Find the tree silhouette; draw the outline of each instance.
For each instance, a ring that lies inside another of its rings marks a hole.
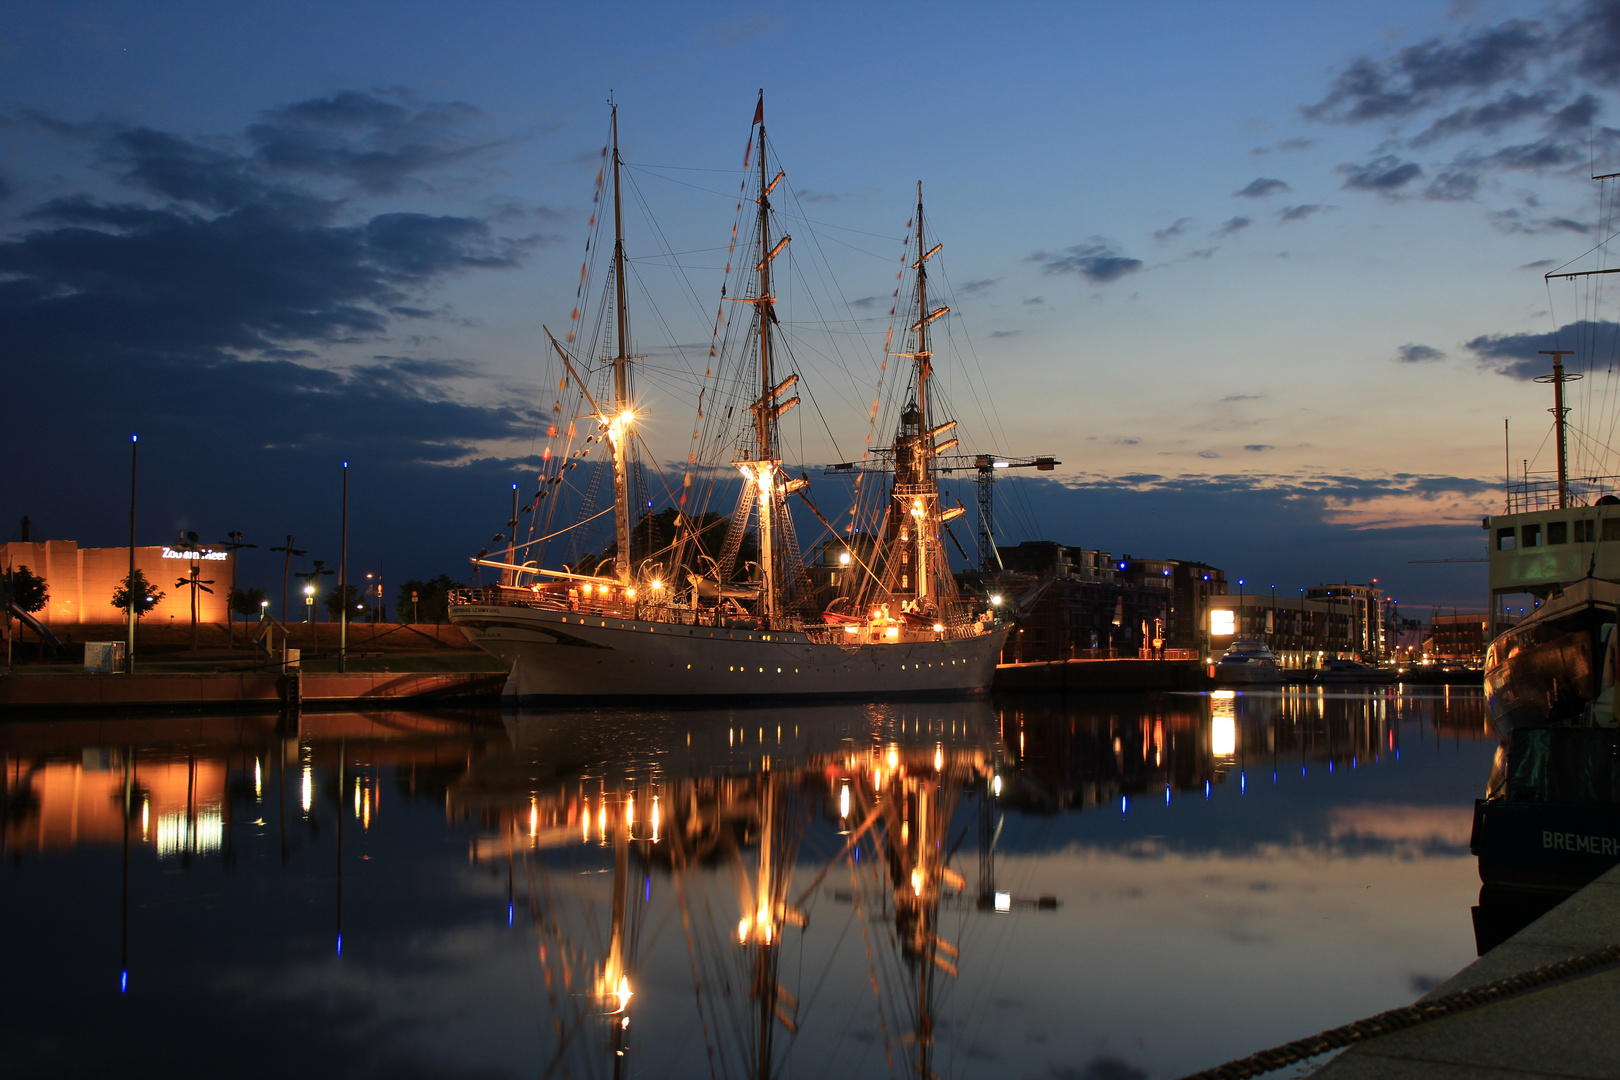
[[[26,565],[18,565],[8,573],[8,593],[10,601],[24,612],[33,613],[42,609],[50,597],[45,579],[31,572]]]
[[[156,589],[150,584],[141,570],[137,568],[133,574],[125,577],[114,591],[112,598],[112,606],[127,610],[130,606],[130,582],[134,581],[135,609],[137,618],[143,617],[161,603],[166,594],[162,590]]]
[[[252,587],[246,590],[233,589],[229,595],[229,604],[230,610],[245,617],[249,617],[261,614],[261,604],[266,598],[266,593],[262,588]]]

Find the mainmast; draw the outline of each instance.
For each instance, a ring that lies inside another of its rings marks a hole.
[[[780,586],[773,517],[782,496],[790,489],[803,485],[799,481],[779,482],[774,433],[780,415],[799,402],[797,397],[778,403],[779,395],[798,380],[794,374],[773,385],[771,325],[776,321],[771,284],[771,262],[792,238],[785,234],[773,247],[769,227],[769,195],[784,174],[769,179],[762,91],[753,121],[758,128],[759,179],[758,212],[759,261],[757,294],[751,301],[756,307],[761,395],[754,404],[756,460],[735,462],[756,490],[759,514],[758,532],[761,576],[761,614],[767,619],[775,618],[781,605]]]
[[[620,171],[621,163],[617,134],[617,107],[613,105],[611,121],[615,240],[613,262],[616,291],[616,354],[613,360],[614,402],[611,415],[604,417],[613,453],[614,505],[617,549],[616,572],[621,585],[627,585],[632,581],[630,504],[628,464],[633,416],[628,387],[628,314],[626,290]]]

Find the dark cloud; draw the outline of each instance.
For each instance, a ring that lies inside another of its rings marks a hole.
[[[1441,360],[1446,357],[1446,353],[1429,345],[1410,343],[1397,348],[1395,359],[1402,363],[1423,363]]]
[[[1142,260],[1123,256],[1114,244],[1101,237],[1093,237],[1089,243],[1072,246],[1057,254],[1041,251],[1029,256],[1027,261],[1039,263],[1047,274],[1076,274],[1093,283],[1109,283],[1142,269]]]
[[[1244,216],[1234,216],[1226,221],[1212,234],[1220,238],[1230,236],[1252,225],[1252,218]]]
[[[1484,162],[1501,168],[1530,171],[1555,170],[1587,161],[1587,149],[1574,143],[1560,141],[1550,136],[1534,142],[1503,147],[1486,156]]]
[[[1113,442],[1117,445],[1132,446],[1139,445],[1141,441],[1140,438],[1120,436],[1115,438]]]
[[[1481,335],[1466,342],[1465,347],[1473,354],[1480,365],[1508,377],[1521,380],[1530,380],[1550,372],[1550,358],[1539,354],[1541,350],[1566,349],[1582,345],[1591,346],[1597,355],[1611,355],[1620,341],[1620,322],[1582,320],[1565,326],[1554,332]],[[1576,371],[1582,370],[1579,364],[1571,362],[1570,367]]]
[[[880,303],[888,303],[892,297],[874,295],[860,298],[850,302],[850,307],[866,308],[870,308]]]
[[[1244,187],[1234,193],[1234,197],[1257,198],[1262,198],[1279,193],[1288,192],[1292,190],[1289,185],[1282,180],[1262,177],[1254,180]]]
[[[1267,444],[1247,444],[1243,447],[1246,451],[1257,452],[1263,452],[1275,449],[1274,446]]]
[[[1222,403],[1236,403],[1240,402],[1261,400],[1264,395],[1244,394],[1234,394],[1221,398]]]
[[[1194,219],[1186,216],[1178,219],[1170,225],[1153,233],[1154,240],[1159,243],[1165,243],[1186,233],[1194,223]]]
[[[1548,118],[1546,126],[1556,132],[1573,132],[1584,133],[1594,124],[1602,106],[1598,99],[1590,93],[1583,93],[1573,101],[1551,114]]]
[[[1397,193],[1403,186],[1423,175],[1422,167],[1414,162],[1404,162],[1392,155],[1382,155],[1364,165],[1342,164],[1336,170],[1347,177],[1342,186],[1346,189],[1364,190],[1389,195]]]
[[[1521,75],[1532,62],[1545,57],[1549,40],[1543,27],[1535,21],[1513,19],[1498,25],[1471,30],[1450,42],[1437,37],[1403,49],[1380,61],[1365,56],[1354,59],[1336,76],[1326,97],[1303,110],[1307,118],[1324,122],[1355,123],[1408,116],[1443,101],[1446,95],[1459,91],[1479,92]]]
[[[3,175],[0,175],[0,201],[9,198],[13,193],[13,188]]]
[[[993,338],[1007,338],[1018,335],[1023,331],[1017,330],[993,330],[990,336]]]
[[[1025,298],[1022,302],[1025,305],[1045,305],[1044,297],[1040,296]]]
[[[802,203],[819,204],[829,204],[836,203],[842,200],[843,196],[835,193],[817,192],[807,189],[794,191],[794,197]]]
[[[1206,449],[1198,452],[1198,457],[1206,459],[1217,459],[1223,456],[1215,451]]]
[[[1570,232],[1580,235],[1587,235],[1591,230],[1589,226],[1571,219],[1562,217],[1537,218],[1517,208],[1494,212],[1488,217],[1492,226],[1505,233],[1534,235],[1552,232]]]
[[[470,158],[498,145],[498,141],[469,140],[469,131],[482,117],[481,111],[463,102],[421,102],[407,89],[368,92],[346,91],[322,98],[314,98],[266,111],[246,132],[256,162],[274,172],[346,181],[371,194],[390,194],[429,171]]]
[[[1412,140],[1414,145],[1422,146],[1442,139],[1466,133],[1494,134],[1508,126],[1526,119],[1546,116],[1552,103],[1550,95],[1545,93],[1523,94],[1509,90],[1495,100],[1478,105],[1463,106],[1434,121],[1430,127]]]
[[[1477,174],[1459,169],[1451,169],[1441,173],[1425,187],[1423,194],[1424,198],[1436,201],[1468,201],[1474,197],[1480,185],[1480,179]]]
[[[1319,204],[1304,204],[1300,205],[1288,205],[1276,213],[1281,222],[1286,223],[1304,220],[1316,214],[1331,211],[1335,208],[1331,206]]]
[[[1300,137],[1296,137],[1283,140],[1271,147],[1256,147],[1249,152],[1254,156],[1264,156],[1274,152],[1297,152],[1306,150],[1314,146],[1316,141],[1312,139]]]
[[[955,291],[961,294],[977,294],[985,292],[996,284],[999,279],[977,279],[966,282]]]
[[[1517,269],[1533,271],[1547,269],[1557,265],[1557,261],[1552,259],[1543,259],[1522,265]]]

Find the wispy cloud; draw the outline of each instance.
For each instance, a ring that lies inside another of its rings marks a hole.
[[[1243,188],[1233,193],[1235,197],[1257,199],[1292,191],[1291,187],[1285,182],[1279,179],[1261,177],[1252,181]]]
[[[1039,251],[1028,257],[1027,261],[1038,263],[1047,274],[1074,274],[1096,284],[1107,284],[1141,270],[1144,264],[1141,260],[1122,255],[1116,244],[1102,237],[1093,237],[1088,243],[1071,246],[1056,254]]]

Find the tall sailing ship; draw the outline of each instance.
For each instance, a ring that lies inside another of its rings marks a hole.
[[[512,665],[505,697],[523,702],[613,698],[848,697],[975,694],[987,691],[1008,629],[992,607],[959,594],[944,545],[948,524],[966,510],[943,505],[935,458],[958,441],[947,437],[957,422],[937,415],[930,326],[950,309],[931,306],[927,266],[943,245],[927,245],[919,183],[909,315],[890,327],[884,355],[909,361],[902,409],[891,445],[871,452],[857,476],[851,520],[839,534],[807,497],[808,476],[784,470],[779,419],[801,399],[783,396],[800,379],[781,343],[772,265],[792,238],[773,226],[772,192],[785,176],[769,173],[762,96],[748,144],[758,155],[750,195],[738,201],[739,225],[745,224],[743,295],[723,296],[699,405],[691,462],[712,494],[717,473],[740,477],[742,490],[716,555],[703,545],[709,518],[686,506],[694,472],[684,476],[671,542],[658,546],[647,517],[632,521],[635,450],[647,419],[633,401],[620,152],[614,107],[610,138],[613,215],[612,294],[613,355],[599,369],[598,393],[591,393],[591,363],[553,336],[551,345],[584,401],[585,446],[553,461],[530,508],[557,490],[593,443],[611,453],[615,539],[610,555],[590,567],[544,568],[518,555],[516,493],[505,560],[477,556],[475,564],[502,572],[502,583],[453,594],[449,618],[479,647]],[[822,549],[826,572],[803,565],[788,499],[796,494],[833,537]],[[720,336],[728,303],[750,311],[747,334]],[[708,397],[710,376],[729,359],[738,384]],[[748,418],[735,432],[715,423],[716,414]],[[700,462],[699,446],[725,451]],[[597,516],[587,504],[578,523]]]

